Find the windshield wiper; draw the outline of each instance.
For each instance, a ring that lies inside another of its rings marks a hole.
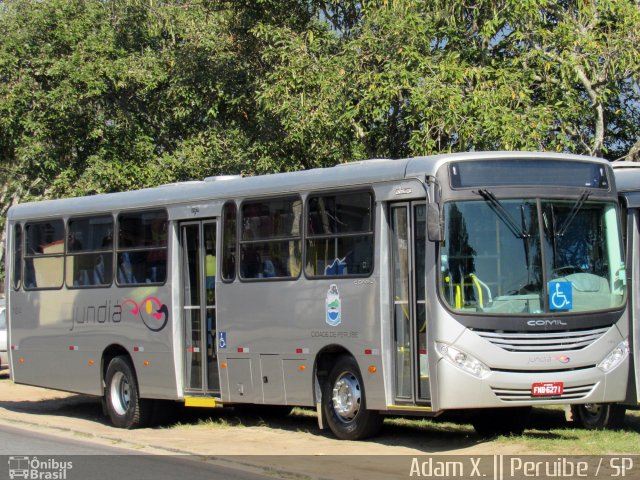
[[[517,238],[525,239],[530,237],[530,234],[523,227],[519,226],[512,216],[505,208],[501,202],[497,199],[493,193],[486,189],[479,189],[477,193],[487,202],[489,206],[494,212]],[[524,222],[524,217],[522,219]]]
[[[573,221],[578,212],[581,208],[590,195],[590,191],[584,190],[582,194],[572,207],[568,215],[565,219],[562,225],[555,233],[555,237],[562,237],[566,232],[568,228]]]
[[[531,283],[530,280],[531,275],[530,260],[530,247],[528,239],[531,236],[527,233],[527,238],[523,238],[523,243],[527,273],[527,284]],[[521,222],[523,232],[529,232],[528,231],[526,224],[525,212],[525,208],[524,204],[520,204]]]

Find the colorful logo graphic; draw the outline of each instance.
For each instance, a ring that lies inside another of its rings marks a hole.
[[[566,355],[557,355],[559,356],[554,356],[553,359],[565,364],[570,362],[570,357]]]
[[[138,304],[135,300],[129,299],[124,300],[122,304],[123,309],[128,304],[132,305],[131,309],[129,310],[132,315],[138,316],[149,330],[156,332],[161,331],[166,325],[168,323],[169,315],[168,307],[164,304],[156,297],[151,296],[147,297]]]
[[[338,326],[341,322],[341,302],[339,293],[338,288],[336,284],[331,284],[326,296],[326,323],[332,326]]]

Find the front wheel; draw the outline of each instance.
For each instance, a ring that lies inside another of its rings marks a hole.
[[[354,358],[350,356],[344,355],[338,358],[323,386],[323,399],[322,404],[330,429],[338,438],[348,440],[360,440],[374,435],[380,430],[382,423],[382,417],[378,412],[367,410],[364,387],[358,366]]]
[[[616,404],[586,404],[582,405],[572,405],[571,408],[574,422],[581,427],[587,429],[621,429],[624,424],[625,411],[626,409],[624,405]]]
[[[150,419],[152,411],[152,401],[140,398],[135,372],[128,358],[121,355],[112,359],[108,365],[105,380],[106,387],[105,394],[105,400],[107,412],[113,425],[119,428],[133,429],[146,426]]]

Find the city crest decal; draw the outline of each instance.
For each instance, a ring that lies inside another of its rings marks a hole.
[[[331,326],[336,326],[340,324],[342,320],[341,315],[341,301],[339,292],[336,284],[331,284],[326,296],[326,323]]]

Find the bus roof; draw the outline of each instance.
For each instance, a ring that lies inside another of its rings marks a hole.
[[[640,162],[620,161],[611,164],[614,170],[616,183],[619,193],[625,197],[628,208],[636,208],[640,207]]]
[[[189,181],[132,191],[25,203],[11,207],[7,215],[9,220],[22,220],[36,217],[41,218],[56,216],[75,215],[179,204],[220,199],[247,198],[268,195],[284,195],[295,192],[319,190],[330,188],[343,188],[434,175],[440,166],[448,162],[490,159],[528,159],[608,162],[594,157],[553,153],[531,152],[472,152],[468,153],[447,154],[399,159],[375,159],[341,164],[333,167],[249,177],[231,176],[212,177],[199,181]]]
[[[619,192],[623,192],[640,191],[640,162],[633,162],[625,161],[623,162],[614,162],[610,164],[614,170],[616,180],[616,184]]]

